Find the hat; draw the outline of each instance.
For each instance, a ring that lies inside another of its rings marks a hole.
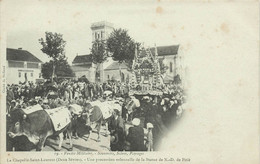
[[[44,104],[48,104],[48,100],[46,99],[44,99],[43,102]]]
[[[140,119],[139,118],[135,118],[132,120],[132,124],[136,126],[139,126],[140,124]]]
[[[147,99],[148,101],[149,97],[150,96],[144,96],[143,99]]]
[[[152,128],[153,128],[153,124],[151,123],[147,123],[147,129]]]

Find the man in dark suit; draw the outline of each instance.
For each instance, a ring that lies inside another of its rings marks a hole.
[[[134,126],[135,127],[130,127],[129,130],[128,137],[127,135],[127,140],[130,144],[130,151],[143,151],[145,150],[144,141],[144,132],[143,128],[139,126],[140,124],[140,119],[136,118],[134,118],[132,122],[132,123]]]
[[[110,146],[112,151],[122,151],[123,149],[125,137],[124,132],[125,127],[124,125],[124,121],[120,115],[120,111],[114,108],[113,115],[110,119],[108,123],[108,129],[110,132],[111,137],[111,141]]]

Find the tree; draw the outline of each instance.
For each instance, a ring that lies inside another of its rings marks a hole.
[[[128,35],[128,31],[120,28],[121,29],[114,29],[114,30],[111,34],[107,40],[107,47],[108,51],[112,54],[113,61],[114,60],[119,62],[120,80],[121,80],[121,69],[120,65],[123,61],[124,62],[129,66],[127,67],[131,68],[131,64],[134,58],[135,50],[137,44],[139,49],[140,43],[135,43],[135,41]]]
[[[62,60],[58,60],[54,61],[52,60],[43,64],[42,66],[42,70],[41,70],[43,78],[49,79],[50,78],[53,76],[53,66],[55,66],[55,72],[54,72],[57,77],[73,77],[75,76],[74,73],[71,68],[66,59],[60,59]]]
[[[104,41],[102,40],[97,40],[92,44],[91,53],[93,63],[97,65],[96,70],[96,77],[104,76],[102,75],[104,74],[100,72],[103,71],[103,62],[107,60],[108,54],[106,49],[106,45]],[[103,77],[102,78],[103,80]]]
[[[51,78],[52,82],[55,75],[56,64],[60,63],[56,61],[62,60],[60,61],[66,60],[65,54],[65,50],[64,50],[66,43],[63,39],[61,34],[49,32],[45,32],[45,41],[43,38],[39,39],[39,42],[42,46],[41,51],[46,54],[49,55],[47,56],[53,59],[50,62],[53,64],[51,68],[52,68],[52,73]]]

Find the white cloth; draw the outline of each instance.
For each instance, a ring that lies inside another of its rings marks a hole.
[[[72,112],[74,114],[79,115],[82,111],[82,107],[80,105],[74,104],[73,104],[69,105],[69,107],[70,112]]]
[[[22,110],[26,113],[24,114],[28,114],[41,110],[42,110],[44,109],[40,106],[42,105],[37,104],[37,105],[30,106]]]
[[[70,112],[67,107],[59,107],[57,108],[45,110],[49,115],[53,123],[54,129],[56,131],[58,131],[62,129],[67,125],[71,122],[70,121],[71,117]]]
[[[100,109],[103,115],[104,120],[105,119],[109,118],[112,114],[112,111],[113,109],[109,101],[102,102],[98,100],[96,101],[91,102],[89,103],[93,106],[98,106]]]

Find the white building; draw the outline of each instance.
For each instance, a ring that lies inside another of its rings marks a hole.
[[[104,63],[100,64],[99,68],[98,68],[100,73],[99,77],[96,78],[96,70],[97,65],[92,62],[92,59],[91,54],[86,54],[88,55],[77,55],[74,59],[72,63],[72,69],[75,73],[76,78],[79,78],[85,75],[88,79],[90,82],[94,82],[97,80],[103,82],[105,81],[104,70],[107,67],[113,63],[113,61],[111,57],[108,58]],[[113,30],[113,24],[105,21],[101,21],[103,22],[98,22],[94,23],[91,25],[92,35],[92,43],[97,40],[101,40],[106,41]]]
[[[109,66],[104,69],[104,81],[112,80],[124,82],[129,82],[131,76],[131,72],[128,69],[127,65],[125,63],[121,63],[119,66],[119,62],[115,61],[113,62],[109,65]],[[121,73],[121,81],[120,78],[120,71]]]
[[[96,69],[97,65],[92,62],[91,55],[80,55],[75,57],[72,63],[72,68],[75,73],[77,79],[84,75],[90,80],[88,81],[94,82],[97,80],[103,82],[108,81],[106,80],[111,80],[112,77],[117,78],[114,80],[120,80],[119,71],[119,66],[117,62],[113,61],[111,57],[110,57],[104,62],[100,65],[98,69]],[[180,52],[180,45],[171,45],[167,46],[161,46],[149,48],[154,56],[157,48],[157,53],[159,60],[163,60],[163,62],[168,68],[166,72],[163,77],[165,82],[169,82],[173,80],[176,75],[179,75],[181,79],[183,79],[184,73],[182,55]],[[96,22],[91,25],[92,35],[92,43],[97,40],[101,40],[106,41],[113,30],[113,24],[108,22],[103,21],[101,22]],[[122,73],[125,75],[121,81],[127,79],[129,73],[124,64]],[[96,70],[99,70],[100,73],[99,78],[96,78]]]
[[[86,55],[77,55],[74,59],[72,63],[72,67],[71,67],[73,71],[74,72],[77,79],[83,76],[87,76],[85,77],[91,82],[95,82],[95,77],[96,65],[92,62],[92,58],[90,54]]]
[[[172,81],[176,75],[179,75],[182,80],[184,76],[183,59],[182,53],[180,51],[180,46],[178,45],[170,45],[168,46],[160,46],[151,48],[150,49],[153,55],[155,55],[155,48],[157,49],[157,52],[159,60],[163,60],[163,62],[168,68],[164,76],[164,80],[165,82]]]
[[[41,75],[41,67],[42,61],[29,52],[20,48],[19,49],[15,49],[7,48],[6,55],[7,65],[7,69],[6,74],[7,84],[17,84],[20,82],[24,83],[22,82],[29,81],[36,82],[43,79]]]
[[[106,41],[111,33],[114,29],[113,26],[113,24],[105,21],[100,21],[102,22],[97,22],[92,24],[91,26],[92,34],[92,42],[94,42],[96,40],[101,40]]]

